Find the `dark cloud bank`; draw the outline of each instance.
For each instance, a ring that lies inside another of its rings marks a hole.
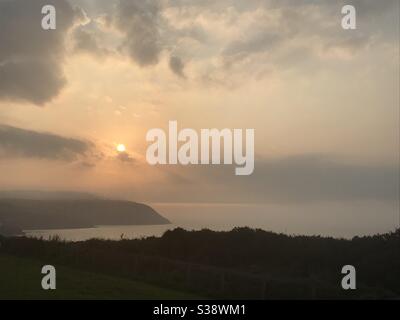
[[[306,16],[310,10],[318,8],[321,17],[340,16],[340,8],[345,1],[285,0],[244,1],[234,0],[213,1],[151,0],[87,1],[49,0],[0,0],[0,99],[24,101],[38,105],[44,105],[58,95],[67,82],[63,74],[63,64],[66,53],[65,39],[68,33],[84,16],[81,9],[75,6],[80,4],[84,8],[96,8],[107,16],[109,23],[119,30],[124,36],[119,49],[141,67],[146,67],[158,64],[163,51],[170,56],[169,64],[171,71],[181,78],[185,78],[183,61],[188,61],[191,57],[176,56],[173,52],[179,52],[179,44],[181,37],[191,37],[191,28],[179,30],[168,24],[163,14],[164,9],[178,7],[182,12],[194,10],[200,14],[202,10],[219,11],[232,7],[239,12],[245,12],[261,7],[280,10],[284,18],[284,24],[276,30],[271,30],[267,27],[256,30],[242,39],[235,40],[222,49],[222,58],[228,63],[232,64],[251,55],[263,52],[278,52],[285,40],[307,34],[322,39],[327,48],[338,46],[354,51],[365,47],[376,35],[392,42],[398,38],[398,1],[394,0],[377,1],[371,0],[354,0],[352,4],[357,7],[360,30],[350,37],[335,27],[323,27],[316,25]],[[75,49],[103,56],[109,53],[96,38],[96,34],[81,27],[74,31]],[[45,5],[54,5],[57,9],[57,29],[49,31],[41,30],[41,8]],[[279,63],[278,59],[271,62]]]
[[[91,155],[95,147],[94,144],[88,141],[65,137],[53,134],[33,131],[0,124],[0,158],[5,157],[16,157],[33,158],[53,160],[72,161]]]
[[[75,20],[79,19],[79,11],[74,9],[67,0],[0,0],[0,99],[24,101],[38,105],[42,105],[57,96],[66,82],[62,70],[62,65],[65,54],[64,40],[68,31],[73,25]],[[57,9],[57,30],[45,31],[41,28],[42,13],[40,9],[45,5],[54,5]]]
[[[157,1],[147,0],[122,0],[118,2],[118,7],[117,12],[114,18],[116,26],[126,35],[123,47],[132,59],[141,66],[153,65],[158,63],[160,54],[163,48],[161,43],[160,30],[159,31],[160,8]]]
[[[194,166],[180,167],[179,176],[167,178],[172,187],[167,190],[155,190],[147,194],[148,197],[156,196],[159,201],[201,202],[206,200],[210,202],[303,203],[308,202],[370,200],[397,202],[399,195],[399,166],[379,165],[362,165],[335,160],[331,157],[319,155],[301,155],[276,159],[256,159],[254,175],[248,176],[235,176],[233,166]],[[53,134],[23,129],[5,125],[0,125],[0,159],[14,157],[59,160],[67,162],[79,161],[93,166],[98,153],[94,144],[89,141],[66,137]],[[117,159],[123,162],[135,163],[135,159],[126,153],[118,154]]]
[[[355,201],[374,200],[394,203],[398,202],[400,174],[398,166],[394,165],[366,165],[336,160],[334,156],[322,155],[308,155],[307,154],[276,159],[256,159],[254,173],[249,176],[235,176],[233,166],[212,166],[182,167],[178,175],[185,179],[184,183],[172,182],[177,189],[170,194],[155,196],[165,197],[159,201],[169,201],[170,197],[178,195],[177,202],[201,202],[205,201],[210,202],[243,203],[300,203],[340,201]]]

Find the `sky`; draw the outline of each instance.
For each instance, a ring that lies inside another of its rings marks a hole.
[[[340,202],[369,200],[398,203],[399,185],[399,1],[352,0],[357,13],[357,30],[343,30],[341,25],[343,1],[267,0],[239,1],[157,0],[0,0],[0,190],[65,190],[84,191],[148,202],[288,203]],[[255,129],[255,170],[251,176],[235,176],[231,166],[150,166],[146,161],[146,132],[153,128],[166,128],[171,120],[177,120],[179,128],[230,128]],[[41,7],[52,3],[57,11],[57,29],[46,31],[41,28]],[[116,151],[119,144],[126,145],[126,152]]]

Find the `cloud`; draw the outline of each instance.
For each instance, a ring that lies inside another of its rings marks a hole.
[[[138,65],[144,67],[158,64],[164,52],[172,55],[167,62],[174,73],[182,78],[185,74],[183,61],[190,60],[193,78],[211,80],[216,83],[242,82],[244,76],[258,78],[275,70],[281,71],[290,68],[308,69],[310,59],[315,69],[324,69],[326,60],[349,60],[371,47],[377,48],[384,40],[392,44],[398,39],[398,1],[354,0],[352,4],[356,7],[358,28],[350,32],[342,30],[340,26],[341,14],[340,10],[345,1],[287,0],[253,0],[245,1],[235,0],[207,1],[183,0],[132,0],[104,1],[82,0],[77,1],[59,0],[0,0],[0,99],[17,100],[43,105],[55,98],[66,84],[67,80],[63,73],[63,63],[66,53],[65,41],[68,33],[77,21],[88,21],[88,17],[82,10],[71,6],[77,4],[85,8],[91,18],[91,26],[79,27],[72,33],[76,52],[88,52],[100,57],[110,52],[120,51],[126,54]],[[54,4],[57,10],[57,30],[45,31],[40,28],[41,14],[40,9],[43,4]],[[102,29],[93,26],[101,20],[106,21],[108,37],[101,34]]]
[[[15,100],[25,100],[33,103],[37,105],[43,105],[51,99],[59,94],[66,81],[62,73],[61,67],[57,63],[50,60],[46,61],[29,59],[18,62],[14,62],[10,61],[0,65],[0,98]]]
[[[235,40],[228,44],[226,48],[223,51],[223,55],[225,59],[241,59],[251,54],[254,54],[271,50],[276,46],[285,38],[281,35],[268,32],[264,32],[263,34],[259,34],[249,38],[240,40]]]
[[[184,72],[184,64],[182,60],[179,57],[175,56],[171,56],[173,57],[170,57],[169,65],[171,70],[177,75],[180,77],[184,78],[185,77]]]
[[[39,105],[43,105],[58,95],[66,82],[62,70],[62,65],[65,54],[64,41],[67,33],[79,16],[79,11],[72,8],[67,0],[0,0],[0,99],[24,101]],[[57,30],[46,31],[41,28],[41,21],[43,17],[40,9],[45,5],[55,5],[57,12]]]
[[[118,30],[114,38],[114,49],[128,55],[134,62],[143,67],[157,65],[161,59],[163,51],[172,55],[168,61],[170,69],[178,76],[183,77],[184,61],[190,60],[193,66],[194,78],[216,80],[210,82],[227,83],[243,80],[243,76],[253,76],[258,78],[272,70],[282,70],[290,68],[304,69],[309,67],[309,60],[313,61],[314,68],[324,68],[326,60],[348,60],[354,58],[370,46],[380,44],[385,41],[393,41],[398,35],[398,4],[396,0],[388,0],[381,4],[371,0],[353,0],[357,10],[358,29],[350,32],[342,30],[340,23],[342,17],[341,8],[346,1],[286,0],[251,0],[247,1],[233,0],[210,1],[178,0],[119,0],[115,3],[80,0],[79,4],[85,5],[94,16],[92,21],[99,21],[106,17],[107,23],[113,31]],[[77,50],[103,55],[105,46],[99,38],[96,30],[87,31],[87,29],[76,31]]]
[[[73,34],[74,44],[74,51],[79,52],[89,53],[99,57],[103,57],[111,53],[110,51],[103,47],[99,45],[99,40],[96,35],[96,33],[87,30],[82,27],[80,27],[75,30]]]
[[[46,159],[49,160],[73,161],[94,156],[95,154],[95,147],[93,143],[88,141],[59,136],[54,134],[33,131],[0,124],[0,158],[16,157]]]
[[[125,152],[122,152],[117,155],[117,159],[122,162],[128,163],[132,163],[136,161],[135,160],[129,153]]]
[[[396,201],[399,193],[399,169],[395,166],[354,164],[336,160],[324,155],[303,155],[274,160],[266,160],[260,161],[254,177],[245,182],[246,187],[264,197],[274,201],[304,202],[315,201],[331,201],[362,200],[370,199],[377,200],[387,200]]]
[[[261,63],[259,55],[263,54],[265,64],[281,67],[280,62],[285,54],[299,48],[306,47],[309,55],[314,56],[316,64],[321,57],[318,53],[322,50],[328,50],[332,48],[338,48],[354,56],[371,42],[373,37],[373,32],[367,32],[365,28],[358,28],[350,33],[343,30],[340,26],[341,17],[340,12],[340,6],[332,8],[326,3],[322,2],[318,5],[296,3],[286,7],[282,2],[279,6],[272,8],[261,8],[238,15],[254,20],[243,25],[243,31],[239,31],[239,39],[231,39],[222,52],[222,58],[231,64],[246,59],[259,65]],[[300,56],[291,63],[301,66],[303,61]]]
[[[157,1],[147,0],[119,0],[116,13],[114,17],[114,22],[117,28],[125,34],[125,38],[122,46],[123,50],[126,50],[133,61],[135,61],[138,65],[143,66],[155,65],[159,62],[159,58],[162,48],[160,33],[159,29],[160,9]]]
[[[244,77],[254,77],[259,79],[260,75],[267,75],[274,71],[284,71],[288,69],[303,71],[309,68],[311,60],[314,69],[325,70],[327,61],[341,62],[357,58],[364,53],[388,45],[392,46],[398,42],[398,1],[390,0],[382,2],[370,0],[356,0],[352,2],[357,11],[357,29],[350,32],[342,29],[340,23],[342,18],[341,9],[343,5],[349,4],[344,1],[290,0],[251,0],[247,1],[233,0],[212,1],[172,0],[165,2],[163,14],[176,37],[170,36],[175,42],[171,44],[175,52],[179,52],[181,57],[189,57],[194,67],[190,70],[197,70],[199,79],[204,79],[212,83],[234,84],[242,81]],[[203,36],[201,41],[190,35],[189,30],[201,30]]]
[[[168,182],[174,186],[160,195],[162,201],[202,202],[206,201],[215,202],[238,203],[242,202],[267,203],[303,203],[343,201],[374,200],[392,202],[398,201],[400,172],[398,166],[382,165],[365,165],[340,161],[326,155],[309,155],[306,154],[275,159],[256,159],[254,173],[249,176],[234,176],[234,166],[192,166],[180,167],[180,174],[189,182],[182,187],[167,174]],[[174,168],[167,168],[166,173],[170,172]]]

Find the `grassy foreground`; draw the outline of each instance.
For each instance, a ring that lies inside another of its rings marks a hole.
[[[41,281],[43,276],[41,273],[42,264],[34,260],[18,258],[8,255],[0,254],[0,299],[195,299],[196,297],[192,295],[172,290],[161,288],[143,283],[105,275],[79,271],[68,267],[56,266],[57,278],[57,289],[46,291],[41,288]]]

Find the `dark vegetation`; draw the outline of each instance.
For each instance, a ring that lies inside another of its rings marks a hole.
[[[48,199],[44,200],[20,199],[0,199],[0,234],[10,235],[10,230],[16,230],[15,234],[19,234],[22,230],[47,229],[86,228],[93,227],[96,225],[144,225],[167,224],[170,222],[150,207],[143,204],[126,201],[99,199]]]
[[[24,235],[24,234],[23,230],[19,227],[11,224],[2,224],[0,221],[0,235],[7,236],[15,236]]]
[[[191,299],[200,298],[197,296],[191,296],[185,293],[139,282],[117,277],[90,272],[87,272],[64,266],[57,266],[57,290],[43,290],[40,284],[43,275],[40,272],[43,265],[40,261],[12,256],[0,254],[0,299],[154,299]]]
[[[160,238],[153,237],[144,239],[115,241],[95,240],[74,243],[61,241],[56,238],[49,241],[25,238],[3,238],[0,252],[13,255],[34,258],[49,264],[73,266],[80,269],[112,275],[128,279],[137,279],[212,297],[223,298],[400,298],[400,229],[391,233],[365,237],[356,237],[350,240],[327,238],[316,236],[290,236],[246,228],[238,228],[228,232],[214,232],[209,230],[195,231],[187,231],[180,229],[168,231]],[[341,290],[342,267],[349,264],[355,266],[357,273],[357,290]]]

